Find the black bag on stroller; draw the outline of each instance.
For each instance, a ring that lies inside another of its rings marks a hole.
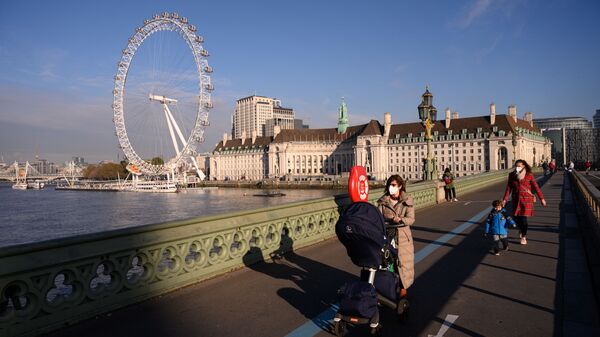
[[[388,266],[394,266],[397,259],[394,249],[390,246],[391,240],[386,237],[386,226],[383,216],[376,207],[366,202],[357,202],[351,204],[344,212],[336,224],[336,236],[345,247],[348,255],[354,264],[363,268],[361,275],[361,280],[347,283],[338,291],[340,302],[340,307],[334,318],[335,326],[335,332],[339,337],[345,334],[348,324],[370,324],[372,334],[380,334],[379,313],[376,306],[378,302],[400,312],[400,307],[408,305],[399,296],[399,278],[397,273],[388,270]],[[370,310],[373,306],[375,302],[375,308]]]

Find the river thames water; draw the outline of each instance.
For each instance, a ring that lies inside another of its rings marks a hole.
[[[180,193],[91,192],[81,191],[56,191],[52,185],[42,190],[13,190],[9,184],[1,183],[0,188],[0,247],[46,240],[82,234],[190,218],[278,205],[292,202],[313,199],[343,193],[343,191],[327,190],[281,190],[287,195],[280,197],[257,197],[252,195],[264,190],[223,188],[208,190],[190,190]]]

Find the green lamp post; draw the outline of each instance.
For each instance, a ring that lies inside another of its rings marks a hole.
[[[437,109],[432,105],[433,96],[426,86],[426,91],[422,96],[422,101],[418,108],[419,117],[426,132],[425,134],[425,138],[427,145],[427,156],[424,162],[424,170],[423,180],[433,180],[437,179],[436,164],[436,160],[433,156],[432,145],[432,133],[431,131],[437,118]]]

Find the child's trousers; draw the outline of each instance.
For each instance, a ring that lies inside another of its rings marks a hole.
[[[493,235],[494,245],[493,249],[495,254],[496,253],[497,253],[501,250],[506,250],[508,247],[508,236],[506,235]]]

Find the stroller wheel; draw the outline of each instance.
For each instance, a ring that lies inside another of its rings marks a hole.
[[[398,318],[402,321],[405,321],[408,317],[410,310],[410,304],[409,302],[405,297],[398,302],[397,309]]]
[[[382,329],[381,324],[378,324],[378,326],[374,328],[373,329],[372,327],[370,332],[372,336],[375,336],[380,337],[382,334]]]
[[[335,322],[334,329],[335,335],[339,337],[344,337],[347,332],[347,323],[342,320],[343,321],[339,321]]]

